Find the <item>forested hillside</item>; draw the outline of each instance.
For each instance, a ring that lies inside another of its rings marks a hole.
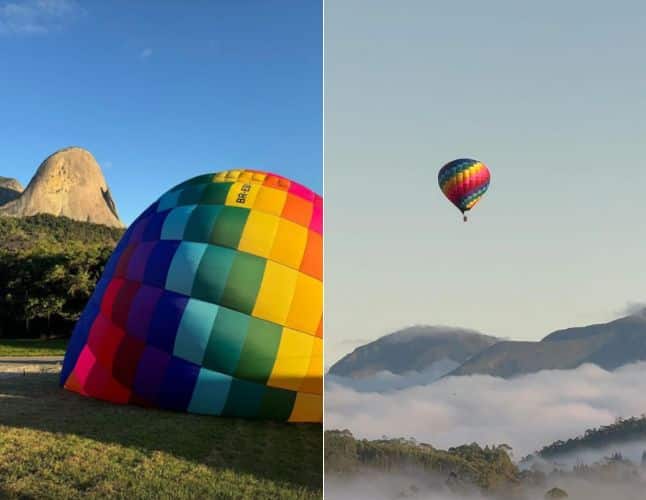
[[[44,214],[24,218],[0,217],[0,337],[8,338],[62,336],[70,334],[75,322],[90,296],[108,258],[125,230]]]
[[[546,446],[536,453],[543,458],[552,458],[561,455],[585,449],[605,448],[610,445],[614,445],[627,442],[646,441],[646,415],[624,419],[619,418],[612,424],[592,429],[587,429],[583,435],[563,441],[557,441]],[[646,458],[646,451],[644,455]]]
[[[330,430],[325,432],[325,465],[326,473],[346,475],[355,473],[364,468],[380,470],[384,472],[395,472],[411,468],[417,468],[426,472],[438,474],[456,486],[460,484],[476,486],[484,490],[494,491],[507,488],[511,485],[519,482],[519,471],[509,457],[507,445],[481,447],[474,443],[444,450],[436,449],[430,445],[403,439],[387,439],[377,440],[355,439],[349,431]]]

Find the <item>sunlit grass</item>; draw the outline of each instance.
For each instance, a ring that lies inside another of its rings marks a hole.
[[[17,357],[40,356],[64,356],[68,339],[34,340],[14,340],[0,339],[0,357],[5,356]]]
[[[0,380],[0,498],[212,498],[305,499],[322,497],[322,429],[320,425],[296,425],[192,415],[110,404],[81,397],[57,387],[57,373],[32,373]]]

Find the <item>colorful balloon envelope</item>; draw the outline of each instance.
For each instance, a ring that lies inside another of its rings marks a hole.
[[[60,382],[65,388],[97,399],[203,414],[270,419],[297,422],[322,422],[322,209],[322,198],[307,188],[278,175],[252,170],[232,170],[195,177],[169,190],[134,221],[119,242],[75,328],[64,361]]]
[[[441,168],[438,174],[438,181],[440,188],[446,197],[464,214],[475,206],[481,199],[487,190],[490,182],[490,173],[485,164],[479,161],[471,159],[457,159],[448,163]],[[466,214],[463,220],[467,220]]]

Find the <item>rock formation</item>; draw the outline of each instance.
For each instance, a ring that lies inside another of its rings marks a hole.
[[[23,190],[24,189],[20,182],[15,179],[0,176],[0,206],[1,206],[19,197]]]
[[[115,227],[123,227],[101,169],[94,157],[87,150],[77,147],[70,147],[58,151],[45,159],[25,190],[14,199],[0,206],[0,215],[5,215],[21,217],[44,213]]]

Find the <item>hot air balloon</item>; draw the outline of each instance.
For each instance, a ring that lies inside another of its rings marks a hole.
[[[438,181],[440,188],[444,194],[463,214],[465,223],[467,220],[466,212],[472,209],[480,200],[488,188],[490,180],[490,173],[485,164],[479,161],[471,159],[457,159],[448,163],[441,168],[438,174]]]
[[[166,192],[135,220],[119,242],[75,328],[66,353],[60,380],[66,389],[97,399],[203,414],[269,419],[296,422],[320,422],[322,418],[322,198],[307,188],[278,175],[252,170],[232,170],[193,178]]]

